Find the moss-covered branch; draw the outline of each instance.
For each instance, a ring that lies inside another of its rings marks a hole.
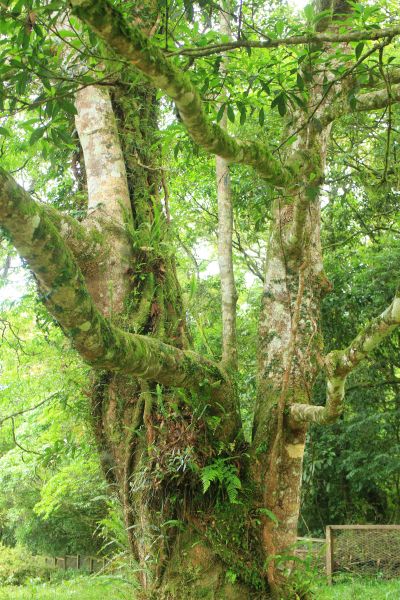
[[[273,151],[263,144],[239,140],[231,136],[215,123],[211,122],[207,116],[200,96],[187,74],[182,72],[172,61],[167,59],[159,48],[136,27],[129,24],[118,10],[107,0],[69,0],[75,14],[87,24],[116,52],[128,60],[151,81],[153,85],[165,92],[175,103],[183,122],[194,141],[208,152],[218,155],[229,161],[252,166],[266,179],[277,185],[284,185],[291,180],[291,173],[281,165],[280,160],[273,156]]]
[[[322,424],[334,423],[342,413],[344,408],[345,382],[348,375],[360,362],[400,325],[400,290],[398,290],[391,304],[385,311],[366,326],[345,350],[332,352],[326,357],[325,361],[327,376],[327,397],[325,406],[314,406],[303,404],[292,404],[289,409],[290,413],[289,417],[291,424],[295,427],[298,423],[311,422]]]
[[[354,31],[343,33],[328,32],[290,36],[286,38],[281,38],[262,40],[241,40],[209,45],[202,47],[186,47],[170,53],[172,55],[183,55],[195,58],[217,54],[222,54],[228,51],[232,51],[236,49],[251,48],[269,49],[284,46],[289,46],[307,44],[329,43],[352,42],[366,40],[378,40],[386,37],[390,38],[400,34],[400,26],[378,29]]]
[[[194,389],[215,388],[228,382],[224,374],[216,364],[190,351],[183,351],[153,338],[127,333],[115,326],[100,313],[87,290],[83,276],[70,250],[49,218],[47,210],[33,200],[4,170],[0,169],[0,224],[8,231],[19,254],[24,258],[35,275],[45,304],[67,334],[82,357],[93,367],[132,374],[147,380],[153,380],[165,385]]]
[[[389,95],[387,88],[356,95],[352,97],[347,94],[341,94],[338,99],[326,107],[320,120],[321,124],[325,126],[337,119],[347,114],[354,112],[362,112],[378,110],[386,107],[390,104],[400,101],[400,84],[392,85]]]
[[[99,231],[89,229],[83,225],[73,217],[63,213],[49,205],[42,205],[41,208],[48,218],[53,224],[75,257],[78,263],[89,258],[93,261],[101,251]]]

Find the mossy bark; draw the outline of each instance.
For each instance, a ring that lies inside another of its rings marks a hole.
[[[0,219],[18,250],[35,273],[44,301],[84,359],[93,366],[92,409],[93,425],[105,476],[121,500],[131,548],[137,562],[143,597],[173,600],[269,598],[269,587],[275,597],[294,598],[288,586],[291,561],[279,563],[277,555],[287,554],[296,538],[304,444],[308,421],[324,422],[340,414],[345,375],[400,322],[399,296],[385,312],[361,333],[347,349],[321,360],[319,309],[321,295],[329,289],[321,260],[319,191],[323,179],[331,113],[324,107],[321,74],[306,79],[313,104],[292,115],[284,138],[296,132],[297,140],[280,162],[267,145],[239,140],[209,121],[200,98],[189,78],[142,34],[152,30],[154,2],[145,19],[135,14],[132,27],[108,1],[72,0],[76,14],[148,79],[126,68],[119,85],[110,93],[89,86],[77,98],[77,124],[85,157],[88,197],[88,216],[81,224],[37,204],[5,173],[0,169]],[[167,248],[170,234],[161,196],[161,175],[157,146],[157,109],[155,85],[172,97],[191,136],[200,146],[230,161],[251,165],[275,187],[276,194],[259,328],[258,395],[251,448],[244,447],[234,383],[219,364],[191,352],[173,254]],[[218,485],[203,495],[200,478],[201,469],[221,455],[239,473],[243,484],[242,503],[228,505]],[[309,407],[314,380],[322,363],[330,371],[332,387],[327,407]],[[382,94],[376,92],[368,107],[381,106]],[[334,86],[330,91],[343,99],[345,91]]]
[[[177,394],[168,385],[158,386],[151,377],[147,380],[124,373],[120,374],[105,370],[94,373],[92,405],[93,424],[105,476],[121,501],[131,549],[137,561],[143,598],[218,597],[226,597],[225,567],[219,559],[218,574],[203,587],[200,572],[206,577],[211,564],[214,572],[215,555],[205,541],[203,554],[186,552],[189,542],[182,549],[179,532],[203,507],[204,500],[198,471],[216,451],[215,439],[235,444],[240,425],[234,390],[228,376],[221,371],[220,385],[211,373],[215,366],[210,363],[210,379],[205,372],[197,392],[193,386],[194,371],[188,361],[185,368],[192,392]],[[94,135],[105,139],[90,139],[90,126],[104,100],[105,93],[86,91],[84,99],[77,103],[79,130],[85,154],[90,206],[96,203],[96,209],[89,212],[87,220],[93,228],[98,218],[106,246],[115,248],[123,240],[130,245],[129,263],[119,277],[125,279],[125,288],[118,284],[119,296],[110,315],[110,302],[102,303],[102,291],[114,282],[115,266],[112,261],[104,261],[101,280],[96,272],[85,271],[86,282],[97,300],[96,305],[126,332],[134,332],[189,355],[184,309],[176,273],[173,253],[168,248],[169,228],[163,210],[161,194],[161,173],[157,149],[157,106],[154,89],[134,73],[125,72],[120,86],[112,93],[111,100],[116,119],[108,117],[109,127],[96,128]],[[90,148],[108,147],[118,154],[118,144],[124,160],[124,169],[115,170],[115,160],[110,162],[114,178],[118,175],[126,184],[129,202],[119,202],[110,190],[103,193],[102,210],[97,209],[103,179],[107,180],[108,161],[104,158],[101,170],[96,167]],[[182,569],[175,569],[177,562],[186,563],[185,572],[199,575],[199,579],[182,588]],[[104,219],[111,211],[114,222],[123,220],[124,228],[104,227]],[[179,377],[177,368],[171,362],[170,385],[177,384]],[[220,420],[217,430],[211,431],[208,420],[212,416]],[[207,565],[198,559],[208,551]],[[186,461],[183,471],[179,473],[179,461]]]

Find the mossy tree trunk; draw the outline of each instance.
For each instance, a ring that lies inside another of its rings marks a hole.
[[[84,359],[93,367],[91,403],[94,429],[105,477],[120,499],[144,597],[176,600],[266,598],[271,591],[278,598],[294,598],[288,577],[292,562],[280,563],[275,556],[287,553],[296,539],[304,445],[309,422],[331,422],[342,413],[345,377],[374,347],[400,323],[400,301],[397,295],[390,307],[366,327],[347,349],[324,357],[319,325],[320,299],[330,288],[323,271],[320,241],[320,189],[323,181],[331,121],[349,111],[347,87],[336,84],[324,96],[320,72],[308,74],[308,92],[313,104],[288,116],[283,138],[296,132],[297,140],[280,162],[267,145],[239,140],[208,119],[199,95],[188,77],[152,43],[149,34],[157,21],[150,3],[145,18],[137,13],[132,26],[108,1],[73,0],[76,14],[113,48],[132,64],[112,91],[90,86],[78,92],[76,123],[84,156],[88,201],[86,218],[80,223],[34,201],[5,172],[0,170],[0,221],[35,274],[46,305]],[[244,444],[234,381],[236,364],[235,293],[231,255],[232,213],[229,195],[222,189],[220,247],[227,337],[222,364],[191,352],[185,321],[185,314],[169,239],[170,233],[163,200],[160,157],[157,151],[157,114],[156,87],[161,89],[174,100],[186,128],[199,145],[225,160],[219,163],[223,177],[230,161],[253,166],[275,190],[276,197],[267,254],[266,277],[260,314],[258,386],[252,443],[248,449]],[[215,503],[216,487],[203,495],[200,474],[212,462],[234,482],[238,475],[242,481],[242,504]],[[368,110],[394,100],[394,85],[391,98],[379,91],[355,96],[350,109]],[[327,406],[311,406],[312,386],[321,367],[327,373]],[[335,33],[335,23],[327,19],[326,25]]]
[[[199,533],[202,526],[191,524],[205,509],[204,499],[199,488],[199,476],[192,473],[193,466],[200,470],[217,451],[211,424],[212,413],[204,410],[208,393],[198,407],[192,405],[190,394],[176,393],[172,388],[130,375],[103,370],[93,373],[92,412],[94,429],[105,476],[121,501],[131,549],[137,564],[144,597],[185,597],[189,594],[219,593],[221,598],[226,597],[225,569],[222,562],[216,567],[216,557]],[[169,226],[162,195],[162,167],[157,149],[157,126],[158,108],[154,88],[134,72],[125,72],[120,86],[110,93],[94,86],[78,92],[76,122],[84,157],[88,192],[87,216],[82,225],[101,232],[102,246],[108,250],[91,270],[82,265],[88,289],[102,313],[125,330],[152,337],[183,350],[189,348],[183,307],[173,254],[169,249]],[[225,424],[221,424],[221,439],[227,444],[239,438],[239,418],[236,410],[234,415],[229,415],[228,434]],[[222,394],[229,394],[235,404],[233,387],[228,379]],[[191,534],[180,535],[181,527],[190,528]],[[219,389],[210,392],[218,399],[223,391]],[[199,574],[198,581],[191,581],[196,570]],[[228,593],[235,593],[232,584]],[[197,549],[192,550],[195,538]],[[188,592],[189,582],[193,592]]]

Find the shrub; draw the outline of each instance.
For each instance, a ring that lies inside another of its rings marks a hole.
[[[0,544],[0,585],[9,584],[20,585],[32,579],[37,580],[45,580],[50,578],[53,568],[44,564],[43,559],[33,556],[25,549],[21,547],[10,548]]]

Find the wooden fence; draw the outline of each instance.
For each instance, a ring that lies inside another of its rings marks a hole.
[[[105,566],[107,562],[105,558],[93,557],[94,556],[71,555],[65,555],[61,557],[49,557],[47,556],[43,557],[46,565],[61,569],[74,569],[83,570],[90,573],[95,573],[101,571]]]
[[[296,555],[300,558],[305,558],[311,556],[315,558],[314,565],[321,571],[325,570],[328,582],[331,586],[333,579],[333,574],[338,571],[353,573],[370,573],[378,571],[385,577],[400,577],[400,525],[328,525],[326,529],[326,539],[298,537],[297,542]],[[104,569],[107,563],[106,559],[92,556],[70,555],[59,557],[43,557],[46,565],[62,569],[80,569],[90,573],[95,573]]]

